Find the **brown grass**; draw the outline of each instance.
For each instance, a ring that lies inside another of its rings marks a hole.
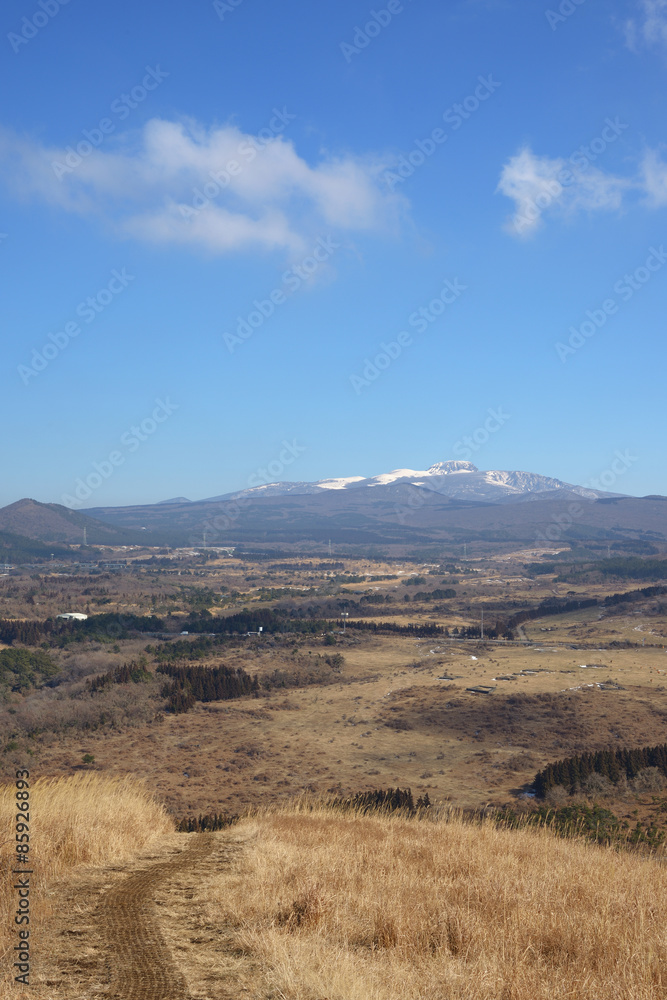
[[[653,860],[556,838],[547,831],[502,831],[490,825],[466,825],[457,816],[421,822],[398,818],[282,811],[245,820],[234,834],[248,839],[240,871],[221,876],[207,887],[206,918],[214,925],[235,925],[242,949],[264,968],[263,981],[252,996],[279,996],[287,1000],[489,1000],[653,1000],[667,995],[667,871]]]
[[[36,780],[30,789],[31,865],[36,874],[32,877],[31,925],[40,926],[49,915],[48,888],[55,880],[85,865],[92,866],[128,858],[157,838],[173,831],[174,826],[161,805],[152,799],[142,782],[128,777],[105,777],[91,772],[65,778]],[[0,926],[0,975],[0,987],[10,979],[8,954],[18,940],[11,920],[17,901],[10,872],[14,865],[15,789],[13,785],[0,786],[0,911],[2,919]],[[20,991],[11,993],[18,999]]]

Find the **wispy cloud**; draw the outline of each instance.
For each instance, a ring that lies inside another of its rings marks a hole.
[[[258,139],[231,125],[208,128],[193,120],[175,121],[152,119],[139,131],[107,139],[104,149],[92,149],[89,143],[63,148],[50,147],[10,131],[0,131],[0,160],[3,182],[22,198],[40,200],[66,211],[92,217],[109,224],[119,234],[158,244],[183,244],[219,253],[250,249],[282,249],[291,253],[303,250],[322,226],[352,231],[380,231],[395,224],[403,199],[385,190],[380,178],[388,164],[379,158],[322,155],[314,166],[298,155],[292,142],[280,134]]]
[[[639,0],[640,17],[627,20],[624,24],[627,44],[632,51],[638,51],[642,43],[648,45],[662,45],[667,46],[667,0]]]
[[[497,190],[515,202],[515,211],[508,221],[506,229],[515,236],[530,236],[540,227],[547,212],[556,212],[569,217],[579,211],[617,210],[621,205],[624,192],[631,182],[605,173],[601,170],[587,165],[583,167],[573,165],[570,160],[535,155],[530,148],[523,148],[503,166]]]
[[[655,151],[649,150],[644,156],[641,167],[641,179],[643,189],[650,207],[658,208],[667,206],[667,164]]]

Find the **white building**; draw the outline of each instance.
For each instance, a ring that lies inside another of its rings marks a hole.
[[[60,619],[71,620],[75,620],[80,621],[87,620],[88,615],[81,613],[77,613],[74,612],[70,613],[65,613],[55,616]]]

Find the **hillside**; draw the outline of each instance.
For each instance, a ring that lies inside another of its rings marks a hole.
[[[82,544],[84,540],[84,528],[86,544],[101,545],[160,544],[159,540],[149,537],[149,532],[129,529],[100,521],[81,512],[72,510],[60,504],[42,503],[29,498],[25,498],[0,509],[0,531],[49,544]]]
[[[662,498],[586,498],[564,490],[519,494],[496,502],[453,499],[419,487],[403,484],[389,484],[367,489],[320,491],[316,494],[248,497],[239,500],[116,508],[92,508],[85,514],[121,529],[136,529],[143,526],[155,531],[186,533],[193,544],[210,544],[328,542],[347,544],[418,545],[449,542],[456,545],[476,541],[487,546],[501,543],[574,542],[584,540],[637,542],[661,546],[667,541],[667,502]]]
[[[88,776],[36,784],[32,791],[39,828],[40,871],[36,876],[33,945],[40,944],[39,963],[34,963],[29,991],[15,985],[6,971],[3,986],[19,999],[58,1000],[102,994],[136,1000],[196,997],[224,1000],[234,997],[348,1000],[547,1000],[619,998],[626,1000],[663,999],[667,951],[663,930],[667,917],[667,870],[654,858],[557,837],[546,829],[503,829],[489,820],[475,824],[445,810],[419,818],[294,805],[248,815],[233,827],[218,833],[175,834],[169,819],[139,783]],[[5,841],[12,833],[14,787],[0,793],[0,823]],[[9,888],[0,895],[5,926],[15,900]],[[12,934],[2,936],[5,949],[13,946]]]

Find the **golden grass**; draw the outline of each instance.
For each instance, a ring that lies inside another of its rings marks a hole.
[[[87,865],[97,865],[128,858],[157,838],[173,831],[174,825],[162,806],[153,799],[142,782],[128,777],[109,777],[91,773],[80,773],[72,777],[36,780],[30,788],[30,868],[34,869],[31,885],[31,928],[39,938],[39,928],[48,914],[46,890],[54,880]],[[8,955],[18,940],[12,921],[17,901],[10,869],[15,868],[15,785],[5,785],[0,788],[0,915],[0,975],[7,986],[11,977]],[[13,995],[18,999],[19,993],[12,984]]]
[[[245,820],[234,832],[247,841],[240,871],[217,878],[207,889],[207,920],[237,927],[240,943],[265,969],[262,988],[252,996],[274,995],[289,1000],[497,1000],[654,1000],[667,996],[667,871],[654,860],[556,838],[547,830],[500,830],[490,824],[470,825],[453,816],[434,821],[285,810]]]

